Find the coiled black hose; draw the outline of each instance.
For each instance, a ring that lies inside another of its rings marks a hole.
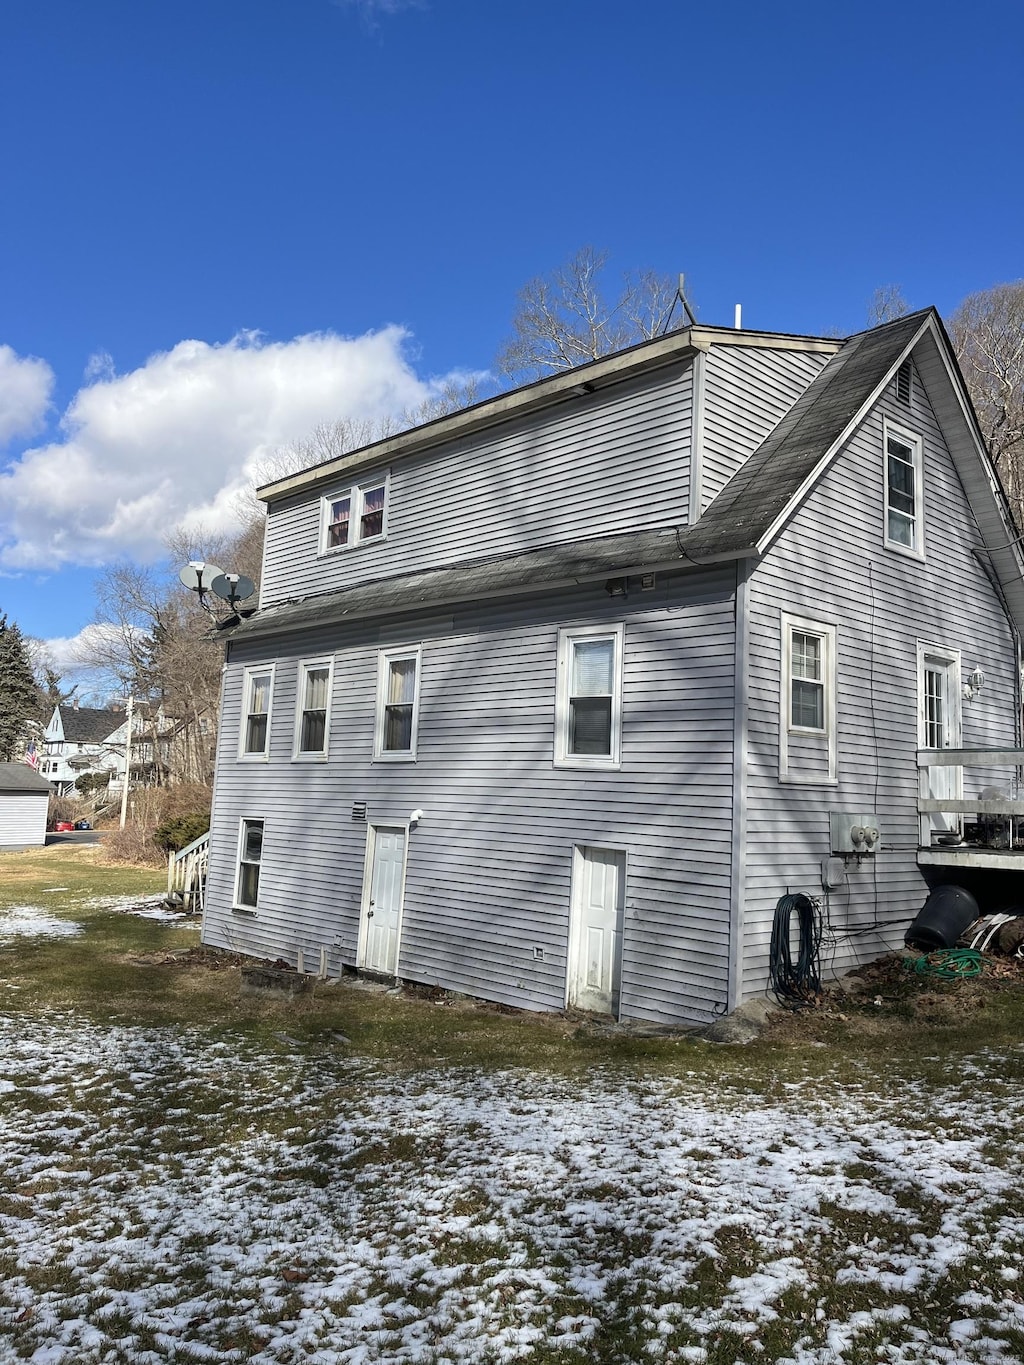
[[[820,949],[822,933],[822,922],[817,903],[808,896],[799,893],[785,895],[778,900],[774,915],[770,948],[769,977],[771,989],[780,1003],[792,1009],[811,1007],[817,1003],[821,991],[820,972]],[[795,960],[792,951],[791,921],[795,913],[798,921],[799,941]]]

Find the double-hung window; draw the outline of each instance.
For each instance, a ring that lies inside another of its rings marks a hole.
[[[323,759],[327,757],[329,742],[330,705],[332,672],[332,662],[328,659],[302,661],[299,666],[296,720],[295,757],[305,759]]]
[[[247,668],[244,677],[242,722],[240,740],[240,757],[265,759],[269,752],[270,725],[274,670],[272,666]]]
[[[234,902],[236,908],[255,911],[257,905],[264,828],[264,821],[260,819],[243,819],[241,823],[238,862]]]
[[[555,763],[560,766],[606,768],[617,768],[620,763],[621,731],[621,689],[623,629],[622,624],[611,627],[591,627],[560,630],[558,644],[558,688],[556,704]]]
[[[832,625],[799,618],[783,612],[781,617],[782,655],[780,710],[779,776],[783,781],[812,783],[835,782],[837,773],[836,686],[836,628]]]
[[[886,422],[884,426],[885,468],[885,544],[892,548],[922,557],[924,552],[922,484],[922,439]]]
[[[388,480],[386,476],[380,476],[345,488],[323,498],[321,504],[321,539],[320,552],[324,554],[383,538],[386,530]]]
[[[421,648],[381,651],[379,657],[378,690],[374,756],[378,760],[414,760],[416,756]]]

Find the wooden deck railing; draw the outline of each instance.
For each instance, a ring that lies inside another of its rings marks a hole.
[[[949,768],[1024,768],[1024,748],[949,748],[945,749],[923,749],[917,751],[917,765],[920,770],[934,767]],[[1017,818],[1024,817],[1024,799],[1009,797],[990,798],[983,800],[978,797],[921,797],[917,800],[920,814],[940,813],[950,814],[1004,815]]]
[[[205,895],[210,836],[207,832],[178,852],[169,854],[168,865],[168,899],[180,897],[187,909],[202,912],[205,908]]]

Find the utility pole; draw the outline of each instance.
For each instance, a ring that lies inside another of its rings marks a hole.
[[[133,718],[133,697],[130,693],[127,700],[126,719],[125,770],[122,782],[120,817],[120,830],[125,828],[131,761]]]

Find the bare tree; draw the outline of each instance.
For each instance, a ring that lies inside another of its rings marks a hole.
[[[1004,483],[1017,524],[1024,527],[1024,279],[977,292],[964,299],[950,319],[951,338],[991,457]]]
[[[867,314],[869,326],[878,326],[905,316],[909,311],[909,306],[899,284],[888,284],[876,288],[868,305]]]
[[[587,245],[549,275],[532,278],[519,293],[519,306],[513,318],[511,337],[503,344],[496,362],[498,370],[509,379],[529,379],[572,368],[669,330],[680,294],[676,282],[649,270],[625,274],[622,290],[614,300],[604,294],[600,277],[608,261],[607,253]],[[686,324],[685,309],[675,319],[675,328]]]

